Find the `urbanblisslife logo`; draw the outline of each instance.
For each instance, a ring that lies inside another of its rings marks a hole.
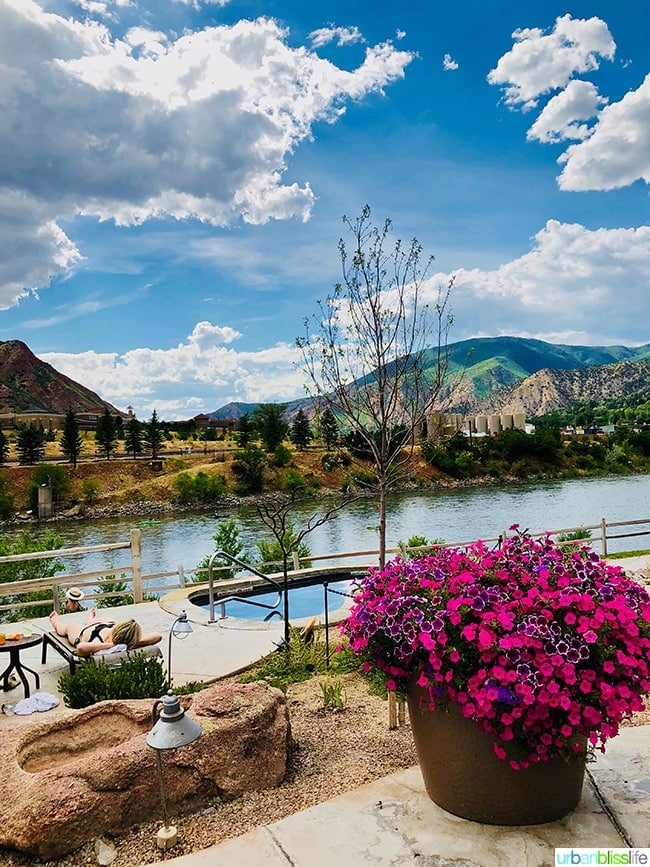
[[[555,848],[555,865],[650,865],[650,848]]]

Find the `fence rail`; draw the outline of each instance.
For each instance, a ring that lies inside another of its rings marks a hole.
[[[199,585],[208,583],[208,568],[186,568],[179,564],[175,570],[146,575],[142,575],[142,534],[138,527],[130,531],[129,539],[122,542],[42,551],[0,557],[0,565],[43,559],[58,559],[104,552],[129,551],[129,561],[123,565],[82,573],[59,574],[49,577],[0,583],[0,621],[4,620],[6,612],[24,612],[50,605],[58,612],[68,587],[77,586],[84,590],[87,599],[94,604],[102,600],[128,597],[137,603],[142,602],[191,583]],[[608,556],[608,541],[650,536],[650,518],[610,522],[602,518],[597,523],[531,533],[535,537],[541,537],[550,532],[556,537],[582,531],[596,533],[591,538],[577,540],[599,547],[601,556]],[[294,572],[309,565],[344,560],[351,566],[366,566],[378,559],[378,549],[367,549],[353,552],[332,552],[300,558],[294,552],[291,565]],[[426,546],[427,547],[462,547],[477,541],[473,539]],[[504,531],[500,536],[482,539],[483,543],[498,545],[508,534]],[[389,556],[404,553],[404,546],[386,550]],[[263,563],[264,569],[277,565],[277,572],[282,572],[282,562]],[[230,566],[213,567],[214,572],[230,573]],[[46,590],[49,595],[37,599],[21,598],[32,594],[43,594]],[[117,589],[113,586],[118,580],[124,583],[124,589]],[[611,529],[627,531],[612,533]],[[262,564],[250,564],[258,568]]]

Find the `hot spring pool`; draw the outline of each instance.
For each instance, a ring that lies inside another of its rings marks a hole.
[[[306,579],[293,579],[289,586],[289,615],[291,620],[323,615],[325,611],[325,586],[326,576],[321,575]],[[283,617],[283,601],[272,611],[239,601],[226,602],[226,616],[248,620],[260,620]],[[352,579],[341,580],[339,575],[337,581],[327,582],[327,607],[330,612],[340,608],[349,601],[348,596]],[[257,588],[252,591],[243,592],[236,595],[253,599],[257,602],[273,605],[277,599],[277,593]],[[209,594],[202,590],[190,595],[191,603],[209,611]],[[221,608],[219,600],[215,597],[215,615],[221,617]]]

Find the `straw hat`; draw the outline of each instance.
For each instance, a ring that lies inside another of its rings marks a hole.
[[[81,589],[77,587],[70,587],[66,592],[66,599],[73,602],[79,602],[83,599],[85,595]]]

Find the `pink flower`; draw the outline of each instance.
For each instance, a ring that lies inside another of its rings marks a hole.
[[[410,560],[395,559],[382,570],[373,569],[361,580],[349,616],[341,627],[352,651],[360,656],[364,673],[383,675],[390,690],[404,691],[413,672],[433,706],[434,698],[459,703],[465,715],[500,740],[516,743],[518,759],[510,764],[519,769],[561,752],[582,754],[585,738],[602,750],[607,739],[617,734],[621,721],[643,707],[642,697],[650,691],[650,597],[645,589],[627,578],[618,567],[609,567],[587,548],[562,549],[547,536],[537,540],[518,532],[494,552],[481,543],[462,549],[438,549],[432,554]],[[495,743],[495,755],[507,760],[505,749]]]

